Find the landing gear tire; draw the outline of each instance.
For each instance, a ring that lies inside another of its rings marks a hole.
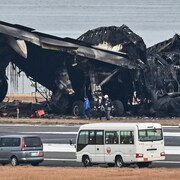
[[[124,112],[124,108],[123,104],[120,100],[117,100],[113,101],[114,110],[113,115],[117,117],[122,116]]]
[[[79,100],[80,101],[76,101],[73,103],[72,112],[74,116],[80,116],[84,115],[84,105],[83,101]]]

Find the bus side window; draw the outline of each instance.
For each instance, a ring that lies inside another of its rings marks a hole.
[[[118,132],[116,131],[106,131],[105,134],[105,143],[108,144],[119,144]]]
[[[134,132],[132,131],[121,131],[120,134],[120,144],[134,144]]]
[[[89,131],[89,144],[95,144],[95,131]]]
[[[96,144],[103,145],[104,143],[104,132],[102,131],[96,131]]]

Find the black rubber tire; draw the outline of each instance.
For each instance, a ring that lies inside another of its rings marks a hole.
[[[80,101],[76,101],[73,103],[72,110],[72,114],[75,116],[80,116],[84,115],[84,105],[83,101],[79,100]]]
[[[12,166],[16,166],[20,163],[18,163],[18,160],[14,155],[13,157],[11,157],[10,163]]]
[[[4,77],[0,77],[0,102],[2,102],[6,96],[8,88],[8,84],[6,79]]]
[[[119,100],[115,100],[114,102],[113,100],[114,111],[113,115],[117,117],[122,116],[124,112],[124,108],[123,103]]]
[[[121,156],[117,156],[115,160],[115,163],[116,167],[122,168],[124,165],[124,164],[123,160]]]
[[[89,156],[84,156],[82,160],[84,167],[92,166],[92,164],[89,158]]]

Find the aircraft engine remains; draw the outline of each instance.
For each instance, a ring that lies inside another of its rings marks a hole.
[[[8,86],[5,70],[9,63],[11,63],[25,73],[32,80],[41,84],[52,92],[51,100],[48,103],[48,111],[52,113],[65,114],[84,115],[84,110],[83,101],[85,96],[89,98],[92,106],[99,96],[108,94],[112,101],[115,109],[113,116],[120,116],[129,114],[133,115],[150,116],[180,116],[180,91],[179,87],[180,77],[180,37],[176,33],[173,38],[157,44],[151,47],[147,48],[142,38],[137,35],[125,25],[118,27],[113,26],[107,27],[102,27],[86,32],[77,39],[65,38],[56,37],[38,32],[31,28],[19,25],[15,25],[4,22],[0,22],[0,88],[0,101],[3,101],[6,95]]]

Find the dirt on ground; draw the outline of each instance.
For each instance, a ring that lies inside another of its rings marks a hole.
[[[9,123],[34,124],[72,124],[70,125],[77,124],[81,125],[84,124],[92,123],[109,122],[151,122],[152,123],[156,122],[161,124],[164,126],[179,126],[180,124],[180,118],[158,118],[136,117],[125,117],[113,118],[110,120],[106,120],[104,117],[102,120],[96,119],[86,120],[88,119],[76,117],[70,116],[64,116],[66,117],[53,118],[47,119],[49,118],[15,118],[1,117],[0,119],[0,123]]]
[[[41,167],[23,166],[15,167],[7,166],[3,167],[4,166],[0,167],[0,176],[2,180],[54,180],[58,179],[59,180],[80,180],[78,179],[87,180],[96,180],[94,179],[103,180],[114,180],[118,179],[137,180],[168,180],[172,179],[175,180],[179,180],[180,178],[180,173],[179,169],[175,168],[171,169],[163,168],[150,168],[152,169],[145,168],[141,169],[135,168],[124,168],[120,169],[115,167],[114,168],[98,167],[92,167],[88,168],[80,167]]]

